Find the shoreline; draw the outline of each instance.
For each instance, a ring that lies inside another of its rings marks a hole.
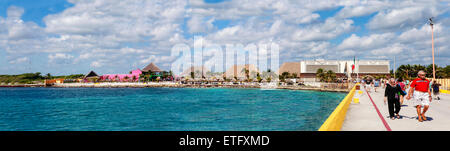
[[[61,84],[55,84],[50,86],[46,86],[43,84],[34,84],[12,85],[0,85],[0,87],[38,87],[61,88],[164,88],[221,88],[240,88],[245,89],[249,88],[264,89],[275,89],[298,90],[310,90],[314,91],[335,92],[347,93],[351,90],[345,89],[329,88],[325,88],[306,86],[293,86],[295,85],[287,86],[279,86],[267,88],[262,87],[258,84],[252,83],[254,84],[244,84],[240,85],[230,84],[190,84],[168,83],[65,83]]]

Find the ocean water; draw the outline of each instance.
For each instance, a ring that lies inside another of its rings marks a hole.
[[[317,130],[344,97],[346,93],[323,92],[296,90],[270,90],[248,89],[212,88],[83,88],[0,88],[0,131],[313,131]]]

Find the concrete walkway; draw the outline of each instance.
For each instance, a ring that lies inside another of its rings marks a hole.
[[[426,113],[427,121],[419,122],[417,119],[417,113],[416,108],[412,106],[411,100],[404,99],[404,101],[399,114],[402,118],[393,120],[389,119],[388,105],[384,103],[384,89],[378,88],[376,93],[373,89],[369,93],[372,99],[388,126],[393,131],[450,131],[450,95],[441,93],[440,96],[440,100],[433,100],[430,105],[429,109]],[[356,93],[355,96],[360,98],[360,104],[351,103],[346,116],[342,129],[342,131],[386,131],[387,129],[377,112],[365,90],[362,90],[363,94]]]

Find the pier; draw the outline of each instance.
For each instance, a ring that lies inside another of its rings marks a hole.
[[[419,122],[417,119],[417,112],[415,107],[412,103],[412,99],[407,101],[405,98],[399,114],[402,118],[393,120],[389,119],[388,107],[387,103],[384,105],[384,89],[378,88],[376,93],[372,88],[371,92],[366,92],[362,87],[361,89],[362,93],[355,93],[354,98],[359,98],[359,103],[351,102],[347,111],[341,130],[344,131],[450,131],[450,94],[440,93],[440,100],[436,100],[433,98],[429,109],[426,113],[427,121]]]

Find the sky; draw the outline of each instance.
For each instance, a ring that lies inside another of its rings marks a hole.
[[[53,75],[83,74],[93,70],[100,74],[125,73],[137,68],[142,68],[151,62],[166,70],[170,70],[170,65],[180,57],[171,55],[172,48],[178,44],[185,44],[193,48],[196,36],[201,36],[205,43],[223,46],[227,44],[249,44],[278,43],[280,51],[280,63],[316,59],[339,59],[352,60],[355,56],[361,60],[383,59],[392,61],[395,56],[397,66],[401,64],[431,64],[431,27],[427,24],[429,16],[435,19],[434,27],[435,61],[439,66],[447,66],[450,61],[449,41],[450,35],[450,2],[433,0],[400,0],[388,1],[366,0],[362,1],[350,0],[337,1],[325,0],[254,0],[173,0],[169,1],[161,0],[1,0],[0,5],[0,74],[17,74],[34,72],[49,73]]]

